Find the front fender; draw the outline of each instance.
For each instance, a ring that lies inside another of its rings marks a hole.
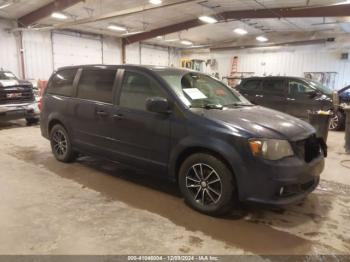
[[[241,174],[245,174],[246,170],[241,154],[238,153],[238,147],[237,149],[231,144],[219,139],[212,137],[205,136],[199,137],[187,136],[180,141],[173,149],[170,154],[169,167],[169,174],[172,179],[177,180],[178,172],[180,163],[179,162],[182,155],[192,149],[196,152],[198,152],[201,150],[206,150],[214,152],[224,158],[230,166],[229,166],[233,172],[236,180],[239,186],[241,179]],[[244,146],[243,144],[237,143],[239,147],[240,146]],[[243,152],[245,150],[242,148]]]

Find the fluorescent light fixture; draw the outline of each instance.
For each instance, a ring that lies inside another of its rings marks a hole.
[[[51,17],[62,20],[64,20],[68,18],[68,16],[60,12],[53,12],[51,15]]]
[[[257,40],[261,42],[267,42],[268,40],[269,39],[263,36],[259,36],[255,38],[257,39],[255,40]]]
[[[194,44],[190,41],[186,40],[182,40],[181,43],[181,44],[186,45],[192,45]]]
[[[348,0],[347,1],[343,1],[338,3],[333,4],[333,5],[337,5],[350,4],[350,1]]]
[[[200,16],[199,19],[200,20],[203,22],[210,24],[213,24],[218,22],[215,18],[208,16]]]
[[[174,42],[179,41],[179,39],[165,39],[165,42]]]
[[[114,25],[112,24],[107,27],[107,28],[114,31],[127,31],[127,28],[123,27],[124,26]]]
[[[123,36],[126,36],[133,35],[145,32],[146,31],[136,31],[132,32],[128,32],[121,35]]]
[[[246,30],[239,28],[237,28],[233,30],[234,32],[235,33],[241,35],[246,35],[248,32]]]
[[[11,5],[13,3],[9,2],[7,3],[3,3],[5,4],[0,5],[0,9],[6,8],[7,7]]]
[[[149,0],[149,3],[156,5],[158,5],[162,4],[162,0]]]

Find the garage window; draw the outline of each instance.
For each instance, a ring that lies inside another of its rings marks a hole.
[[[124,107],[129,108],[141,110],[146,110],[145,104],[147,99],[151,97],[166,97],[164,92],[160,86],[156,82],[145,75],[133,72],[127,72],[124,74],[124,78],[120,100],[120,105]]]
[[[107,103],[113,103],[113,87],[115,79],[116,74],[116,70],[104,70],[84,69],[81,76],[78,87],[78,98],[96,101]]]
[[[68,96],[69,97],[73,95],[73,84],[77,69],[65,69],[67,70],[62,70],[56,73],[53,77],[49,84],[48,89],[48,93],[56,95]]]

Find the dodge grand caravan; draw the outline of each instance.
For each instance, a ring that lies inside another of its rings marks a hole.
[[[41,126],[42,135],[50,140],[52,151],[58,161],[69,162],[74,160],[78,153],[94,155],[164,176],[176,181],[187,203],[198,211],[211,215],[218,215],[226,212],[238,201],[252,201],[276,205],[282,205],[298,201],[315,189],[319,182],[319,176],[324,167],[324,157],[326,150],[324,143],[315,136],[315,130],[307,123],[283,113],[252,104],[237,92],[232,90],[222,83],[207,75],[192,71],[164,67],[138,66],[127,65],[114,66],[91,65],[60,68],[51,77],[42,101]]]

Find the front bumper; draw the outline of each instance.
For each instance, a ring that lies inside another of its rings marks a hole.
[[[8,121],[20,119],[25,118],[39,118],[39,112],[40,114],[38,107],[37,102],[31,102],[33,103],[14,104],[10,104],[0,105],[0,121]]]
[[[241,193],[241,200],[246,201],[264,204],[281,206],[297,202],[303,199],[316,188],[320,180],[320,175],[324,168],[324,158],[322,154],[308,163],[297,157],[292,157],[271,163],[271,161],[257,160],[254,168],[249,170],[250,186],[245,181],[246,185]]]

